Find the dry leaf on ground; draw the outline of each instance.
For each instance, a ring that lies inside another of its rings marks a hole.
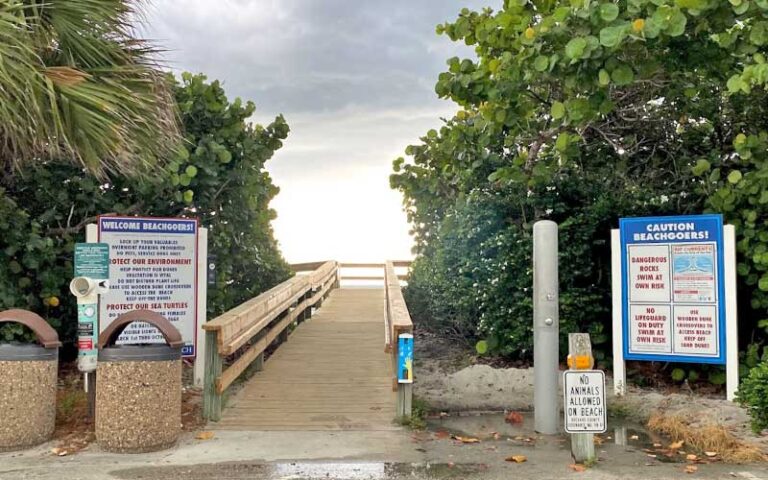
[[[450,433],[448,431],[442,430],[438,430],[440,431],[435,432],[434,436],[438,439],[446,439],[450,437]]]
[[[62,448],[56,447],[51,450],[52,455],[53,454],[59,456],[64,456],[68,454],[67,450],[66,450]]]
[[[698,467],[694,465],[687,465],[684,470],[686,474],[687,473],[690,474],[695,473],[698,469]]]
[[[672,450],[676,450],[682,448],[684,442],[683,440],[679,440],[681,441],[674,442],[670,444],[668,448]]]
[[[698,456],[694,454],[689,454],[686,456],[686,460],[691,461],[696,461],[698,458]]]
[[[473,437],[472,437],[453,436],[452,438],[463,443],[471,444],[474,443],[479,443],[480,439]]]
[[[527,461],[527,457],[524,455],[513,455],[511,456],[506,458],[505,461],[509,462],[518,463],[522,463]]]
[[[514,424],[519,424],[523,423],[523,417],[519,412],[511,411],[505,416],[505,420],[507,423]]]
[[[198,440],[209,440],[214,438],[215,434],[214,432],[210,431],[203,431],[198,433],[195,437]]]
[[[711,451],[707,451],[705,452],[704,452],[706,456],[712,458],[710,457],[715,457],[719,454],[716,452]]]
[[[586,466],[582,464],[570,464],[569,467],[572,470],[576,472],[583,472],[587,470]]]

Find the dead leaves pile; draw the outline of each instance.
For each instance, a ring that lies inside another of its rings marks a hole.
[[[665,447],[659,443],[653,443],[653,449],[643,449],[649,458],[658,458],[660,455],[670,459],[678,457],[683,457],[688,463],[683,469],[684,473],[691,474],[696,473],[700,465],[713,463],[721,461],[722,459],[719,453],[715,451],[707,451],[700,455],[683,450],[685,443],[682,439],[671,443]]]

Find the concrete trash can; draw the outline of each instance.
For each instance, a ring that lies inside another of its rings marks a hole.
[[[179,332],[169,321],[156,312],[145,310],[136,310],[118,317],[100,334],[96,386],[96,407],[95,430],[97,443],[103,450],[118,453],[140,453],[167,449],[175,444],[181,431],[181,393],[182,389],[181,350],[183,343]],[[146,322],[156,327],[164,336],[167,344],[129,345],[113,345],[126,326],[135,321]]]
[[[17,450],[38,445],[51,439],[55,427],[58,359],[58,352],[60,345],[56,331],[41,317],[29,311],[15,309],[0,312],[0,323],[19,323],[31,329],[36,336],[38,344],[0,344],[0,452]]]

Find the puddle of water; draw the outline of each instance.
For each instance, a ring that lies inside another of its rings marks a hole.
[[[428,463],[354,462],[298,462],[269,464],[235,463],[206,464],[190,466],[141,467],[110,472],[113,477],[125,480],[175,480],[182,478],[189,480],[209,480],[213,478],[260,480],[396,480],[401,479],[424,480],[444,480],[478,478],[475,474],[488,468],[484,465],[472,464]]]
[[[483,465],[469,464],[456,465],[445,463],[435,463],[417,464],[382,462],[352,463],[331,463],[299,462],[287,464],[276,464],[270,478],[282,480],[311,480],[322,479],[345,480],[380,480],[410,478],[429,480],[464,478],[485,469]]]

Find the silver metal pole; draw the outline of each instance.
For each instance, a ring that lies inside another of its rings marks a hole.
[[[560,419],[558,404],[560,398],[558,377],[559,369],[559,324],[558,279],[558,227],[556,223],[548,220],[535,222],[533,229],[534,242],[533,249],[533,266],[534,366],[534,406],[535,430],[542,434],[558,434]]]

